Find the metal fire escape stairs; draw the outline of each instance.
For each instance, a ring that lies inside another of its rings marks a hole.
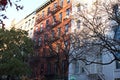
[[[103,73],[101,72],[94,73],[90,73],[90,72],[85,66],[84,69],[88,77],[88,80],[105,80],[105,77]]]

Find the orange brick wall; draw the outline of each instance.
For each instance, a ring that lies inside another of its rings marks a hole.
[[[63,48],[64,46],[64,41],[62,37],[64,34],[64,39],[67,39],[65,40],[69,39],[69,34],[66,34],[65,36],[65,26],[68,22],[69,24],[69,29],[68,33],[69,33],[71,24],[71,20],[70,18],[66,19],[65,20],[66,14],[66,9],[68,9],[69,7],[70,11],[72,11],[71,8],[71,0],[70,3],[67,3],[67,0],[62,0],[64,1],[63,3],[63,7],[58,7],[58,11],[55,12],[55,13],[47,15],[48,8],[50,7],[51,11],[52,9],[53,11],[54,3],[57,3],[58,5],[60,4],[60,0],[53,0],[53,2],[46,3],[46,6],[45,6],[39,10],[37,11],[36,15],[36,19],[34,31],[34,39],[36,43],[35,46],[38,45],[38,38],[41,37],[42,37],[42,45],[38,47],[39,46],[35,47],[35,52],[39,54],[36,54],[41,57],[41,58],[45,56],[49,56],[50,54],[48,50],[47,49],[45,53],[43,53],[43,48],[45,48],[49,49],[49,48],[46,44],[45,46],[44,38],[44,34],[48,34],[48,36],[49,40],[50,40],[52,32],[53,29],[55,32],[55,38],[57,38],[57,29],[60,28],[61,28],[61,37],[57,39],[55,41],[54,40],[52,44],[54,51],[56,48],[56,43],[60,43]],[[41,64],[44,64],[44,69],[43,73],[45,74],[47,71],[47,66],[48,68],[47,64],[48,62],[52,64],[51,67],[51,73],[54,73],[54,65],[55,63],[53,62],[57,61],[53,58],[48,58],[50,59],[41,59],[40,63],[38,67],[38,74],[40,71]],[[49,22],[51,26],[53,22],[52,23],[53,19],[53,16],[56,16],[56,20],[60,21],[59,16],[59,15],[62,11],[62,21],[57,24],[56,24],[52,29],[50,25],[49,27],[51,29],[46,29],[46,20],[50,19],[49,20]],[[40,26],[42,22],[43,24],[43,32],[36,33],[36,28],[38,32],[40,30]],[[60,53],[61,60],[64,60],[64,57],[62,55],[62,50]],[[44,16],[45,16],[42,20],[41,14],[42,16],[42,11],[44,11]]]

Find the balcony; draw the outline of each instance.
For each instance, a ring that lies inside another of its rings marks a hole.
[[[60,37],[56,37],[51,41],[56,41],[60,39]]]
[[[63,8],[59,5],[57,5],[55,9],[54,7],[50,12],[53,14],[54,14]]]
[[[51,24],[49,23],[50,24],[46,24],[46,28],[48,31],[51,27]]]
[[[104,74],[101,75],[100,73],[95,73],[93,74],[89,74],[88,77],[92,80],[105,80]]]
[[[55,37],[50,37],[49,41],[52,42],[54,42],[60,39],[60,37],[59,37],[53,36]]]
[[[71,21],[70,16],[66,15],[68,16],[65,16],[64,21],[68,21],[69,23],[70,19]]]
[[[51,28],[53,28],[60,24],[62,22],[58,20],[56,20],[56,21],[52,23]]]
[[[41,22],[44,18],[45,17],[40,16],[36,18],[36,23],[34,24],[37,24]]]
[[[34,31],[34,36],[37,36],[45,32],[43,31],[45,30],[37,30],[39,31]]]

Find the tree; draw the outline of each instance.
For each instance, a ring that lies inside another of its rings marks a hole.
[[[75,19],[80,19],[81,21],[81,30],[79,32],[71,34],[72,42],[72,46],[70,54],[70,62],[74,60],[80,60],[86,64],[90,64],[94,63],[95,64],[99,64],[106,65],[111,63],[117,60],[118,61],[120,61],[120,56],[119,58],[120,52],[119,46],[120,48],[119,33],[120,25],[119,20],[120,22],[119,15],[119,10],[118,5],[119,7],[119,1],[115,0],[116,1],[112,0],[108,2],[100,0],[101,1],[97,0],[93,3],[92,7],[90,7],[87,9],[84,8],[85,6],[80,5],[82,6],[84,10],[82,10],[76,13],[76,15],[73,15],[74,20]],[[97,59],[101,57],[101,56],[105,56],[103,55],[112,56],[112,59],[111,57],[107,57],[111,60],[104,62],[103,62],[100,60]],[[77,15],[77,18],[76,17]]]
[[[15,76],[28,75],[31,73],[31,70],[28,63],[29,55],[30,57],[33,53],[33,43],[30,38],[27,37],[27,32],[19,29],[15,30],[17,29],[12,28],[11,30],[0,29],[0,75],[2,76],[4,75],[9,76],[7,75],[11,76]]]

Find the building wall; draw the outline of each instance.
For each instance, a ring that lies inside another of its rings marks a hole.
[[[28,31],[28,35],[31,39],[33,37],[33,33],[35,21],[35,12],[33,12],[20,21],[16,23],[13,23],[12,26],[18,29],[22,29],[23,30]]]
[[[102,80],[115,80],[115,79],[120,77],[119,74],[120,74],[120,70],[118,69],[116,69],[116,62],[115,60],[112,64],[106,65],[100,65],[94,64],[86,66],[85,64],[80,61],[78,60],[79,61],[74,61],[70,63],[69,68],[69,80],[91,80],[89,76],[89,75],[93,76],[90,74],[97,74],[95,73],[99,74],[100,73],[104,79]],[[89,0],[73,0],[72,5],[72,14],[71,12],[72,17],[71,32],[73,33],[77,33],[75,32],[79,33],[81,29],[82,30],[83,29],[82,20],[79,15],[79,10],[77,13],[78,8],[76,8],[80,5],[87,5],[83,7],[80,7],[80,11],[85,11],[91,13],[92,10],[90,9],[95,7],[92,7],[92,4],[97,0],[92,1],[92,0],[87,1]],[[114,58],[113,57],[112,55],[103,55],[101,59],[104,62],[106,62]],[[110,29],[109,31],[106,31],[106,36],[107,34],[111,37],[115,36],[114,35],[114,31],[113,33]],[[77,21],[80,20],[80,28],[77,27]],[[99,0],[99,4],[100,3],[104,2],[104,0]],[[102,14],[101,15],[101,16],[106,15],[105,19],[108,16],[104,13]],[[82,68],[83,66],[84,72],[80,72],[80,71]],[[106,3],[110,1],[108,0],[106,0]],[[77,70],[78,70],[78,73],[74,72]],[[111,25],[111,22],[108,23]],[[78,65],[79,64],[78,68],[76,65]],[[116,0],[113,2],[114,3]],[[92,79],[95,80],[97,79]],[[73,53],[74,55],[74,52]]]
[[[62,76],[61,75],[66,77],[68,72],[67,65],[66,61],[68,60],[63,53],[62,47],[64,50],[65,44],[64,42],[67,41],[67,44],[69,44],[69,35],[71,23],[71,19],[67,15],[66,11],[68,10],[68,15],[70,15],[71,9],[71,0],[68,2],[66,2],[70,0],[63,0],[62,5],[64,6],[60,6],[61,1],[59,0],[49,0],[41,6],[40,7],[40,8],[36,10],[36,19],[34,29],[34,39],[35,43],[36,43],[34,47],[35,51],[35,55],[40,57],[42,59],[38,62],[37,71],[36,69],[34,73],[37,73],[37,75],[36,77],[44,75],[44,76],[48,78],[51,77],[52,80],[52,76],[58,75]],[[63,66],[66,67],[66,71],[65,72],[61,72],[64,70],[62,68]],[[59,72],[55,73],[55,66],[57,66],[57,68],[56,68],[58,71]],[[60,36],[58,36],[58,29],[60,29]],[[59,56],[59,64],[57,61],[57,57]],[[48,51],[50,50],[50,47],[52,47],[52,52]],[[62,18],[60,18],[60,14],[62,13]],[[48,8],[50,9],[49,14],[48,13]],[[56,5],[56,8],[54,8],[54,5]],[[57,46],[60,46],[60,50],[58,49],[59,47]],[[51,56],[52,53],[55,56]],[[43,11],[44,13],[44,18],[43,15]],[[40,71],[43,69],[43,72]],[[42,69],[39,68],[42,67]],[[56,55],[57,53],[58,55]],[[69,26],[66,26],[67,25]],[[51,45],[48,45],[49,44]]]

